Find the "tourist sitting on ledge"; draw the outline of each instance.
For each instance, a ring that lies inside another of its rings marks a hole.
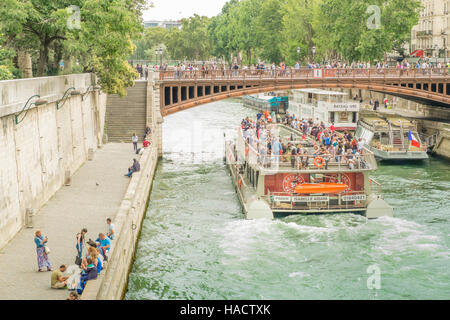
[[[63,272],[67,271],[66,270],[66,266],[65,265],[61,265],[59,269],[53,271],[51,275],[51,288],[56,289],[61,289],[65,288],[67,284],[67,279],[70,277],[68,276],[63,276]]]
[[[151,129],[148,125],[145,130],[144,141],[148,135],[151,134]]]
[[[135,159],[133,159],[133,164],[132,166],[128,168],[128,174],[124,175],[130,177],[130,179],[132,175],[135,171],[136,172],[140,171],[140,166],[139,162]]]
[[[92,280],[96,279],[98,275],[96,266],[93,263],[92,259],[88,257],[87,262],[87,266],[83,265],[82,266],[83,270],[81,276],[80,281],[77,287],[77,293],[81,295],[85,287],[88,280]]]
[[[107,237],[102,233],[100,233],[99,236],[100,237],[96,239],[97,245],[98,243],[97,247],[102,255],[105,261],[108,261],[107,253],[108,253],[111,247],[111,243],[109,238]]]

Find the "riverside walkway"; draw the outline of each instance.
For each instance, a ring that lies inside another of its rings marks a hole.
[[[43,235],[49,238],[48,245],[51,250],[49,258],[54,270],[62,264],[70,265],[74,264],[76,253],[76,234],[85,226],[88,230],[86,241],[91,237],[94,241],[100,232],[107,232],[106,217],[114,218],[131,179],[124,176],[134,157],[133,147],[131,143],[110,143],[97,150],[93,161],[88,161],[73,175],[70,187],[64,185],[34,217],[33,228],[23,228],[0,252],[0,299],[15,299],[64,300],[70,295],[67,289],[50,289],[51,272],[38,272],[36,250],[34,242],[34,230],[40,229]]]

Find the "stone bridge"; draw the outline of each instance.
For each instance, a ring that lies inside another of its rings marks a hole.
[[[266,70],[186,71],[182,72],[172,71],[160,72],[156,85],[160,92],[160,104],[162,117],[167,115],[203,104],[229,98],[271,91],[310,88],[351,88],[367,90],[389,94],[422,103],[429,103],[434,105],[446,107],[450,106],[450,92],[449,73],[447,68],[440,69],[415,69],[411,70],[389,69],[311,69]]]

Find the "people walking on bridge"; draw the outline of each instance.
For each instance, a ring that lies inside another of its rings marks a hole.
[[[133,132],[132,141],[134,148],[135,153],[137,151],[138,137],[135,132],[134,134]]]
[[[48,250],[46,246],[46,245],[48,241],[48,237],[44,237],[39,229],[35,233],[35,239],[34,239],[36,246],[37,253],[38,267],[38,271],[41,272],[45,271],[44,268],[47,268],[47,271],[51,271],[53,270],[51,266],[50,262],[48,258]]]

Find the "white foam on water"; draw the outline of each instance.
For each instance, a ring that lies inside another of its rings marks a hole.
[[[439,236],[427,234],[424,226],[415,222],[392,217],[381,217],[372,223],[380,224],[383,228],[378,239],[376,239],[374,247],[384,254],[390,255],[394,253],[408,253],[416,250],[425,251],[433,251],[433,252],[444,249],[440,243],[441,240]]]
[[[249,252],[255,247],[255,243],[259,241],[258,236],[265,233],[270,241],[270,228],[273,223],[271,220],[263,219],[258,219],[256,220],[238,220],[229,222],[221,229],[212,230],[215,232],[223,235],[223,239],[221,240],[219,245],[225,254],[237,257],[242,260],[248,260]]]
[[[297,277],[302,278],[310,276],[310,274],[303,272],[293,272],[289,274],[289,277],[292,278]]]

